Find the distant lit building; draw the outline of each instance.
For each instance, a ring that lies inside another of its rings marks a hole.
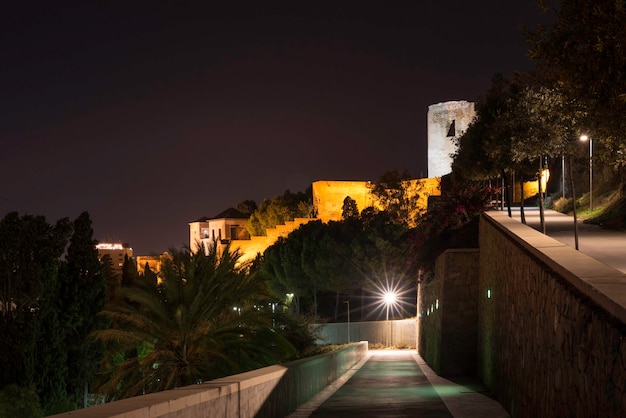
[[[157,283],[161,283],[160,271],[163,264],[167,259],[171,259],[171,255],[166,251],[159,255],[151,255],[137,256],[135,257],[138,271],[140,275],[144,274],[147,268],[157,275]]]
[[[106,243],[98,243],[96,246],[98,252],[98,256],[100,260],[107,254],[111,259],[113,268],[115,272],[121,275],[122,269],[126,255],[129,259],[133,259],[133,249],[126,243]]]
[[[234,208],[229,208],[212,218],[204,217],[189,223],[190,239],[190,247],[193,252],[197,252],[201,245],[206,252],[215,242],[219,246],[224,246],[235,240],[249,240],[250,236],[245,227],[246,222],[250,216],[245,214]]]

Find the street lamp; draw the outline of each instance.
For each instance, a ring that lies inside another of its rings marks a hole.
[[[391,306],[395,304],[396,300],[396,293],[392,291],[386,291],[383,296],[383,300],[386,306],[386,319],[388,331],[388,341],[387,346],[389,346],[391,331],[391,326],[389,320],[389,310]]]
[[[352,342],[351,341],[350,326],[350,304],[349,300],[343,302],[347,304],[347,325],[348,343]]]
[[[589,194],[590,198],[589,207],[590,213],[593,208],[592,198],[593,176],[592,164],[593,156],[593,146],[592,139],[586,135],[581,135],[580,140],[583,141],[589,141]]]

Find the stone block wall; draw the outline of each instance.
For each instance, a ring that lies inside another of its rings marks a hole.
[[[626,335],[624,299],[626,292],[626,276],[621,273],[514,220],[499,212],[490,212],[483,215],[480,225],[480,265],[478,315],[479,325],[478,348],[479,376],[513,417],[626,417]]]
[[[421,356],[439,376],[476,376],[477,318],[478,273],[479,249],[455,249],[445,251],[436,261],[435,275],[432,281],[420,284],[420,332],[418,348]]]

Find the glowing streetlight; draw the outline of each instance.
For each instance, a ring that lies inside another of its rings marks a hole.
[[[386,319],[388,322],[389,318],[389,312],[390,306],[392,306],[395,302],[397,297],[395,292],[390,291],[386,291],[383,296],[383,302],[385,303],[386,307]]]
[[[391,339],[391,326],[389,320],[389,310],[391,306],[395,304],[397,297],[396,293],[392,291],[386,291],[383,295],[383,302],[385,303],[386,307],[386,319],[388,331],[387,341],[387,345],[388,347]]]
[[[592,169],[593,151],[592,139],[586,135],[581,135],[580,138],[581,141],[589,141],[589,193],[590,199],[589,208],[590,212],[592,211],[593,207],[592,201],[593,173]]]

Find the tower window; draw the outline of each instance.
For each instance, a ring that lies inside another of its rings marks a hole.
[[[447,137],[454,137],[456,136],[455,121],[456,120],[452,120],[452,121],[449,128],[447,135]]]

